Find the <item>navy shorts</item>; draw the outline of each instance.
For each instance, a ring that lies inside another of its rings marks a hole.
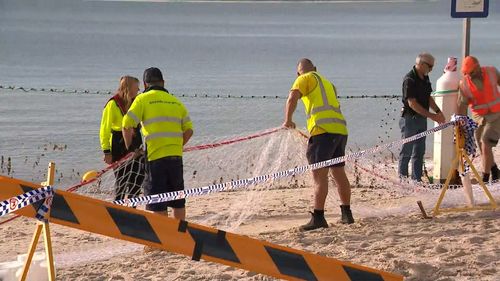
[[[177,191],[184,190],[183,169],[182,156],[170,156],[147,162],[148,182],[144,186],[144,194],[145,196]],[[178,208],[184,208],[186,200],[184,199],[176,200],[146,205],[146,210],[155,211],[163,211],[167,210],[167,207]]]
[[[327,133],[323,133],[323,134],[312,136],[309,138],[306,156],[308,160],[309,164],[312,164],[343,156],[345,155],[345,149],[347,141],[347,135],[335,134]],[[345,162],[343,162],[330,166],[333,167],[341,167],[345,166]]]

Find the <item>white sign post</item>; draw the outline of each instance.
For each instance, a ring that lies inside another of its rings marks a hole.
[[[464,18],[463,25],[463,50],[462,54],[464,58],[469,55],[470,51],[470,29],[471,23],[470,18],[484,18],[488,16],[489,6],[489,0],[451,0],[451,17],[456,18]]]

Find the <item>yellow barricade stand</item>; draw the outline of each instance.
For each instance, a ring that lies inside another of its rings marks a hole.
[[[497,208],[497,204],[493,197],[486,186],[467,154],[464,147],[465,145],[465,137],[458,124],[456,124],[454,128],[455,132],[456,143],[455,147],[456,151],[456,155],[452,163],[451,167],[444,185],[433,211],[433,215],[436,216],[442,212],[455,212],[477,210],[493,210]],[[448,189],[451,180],[458,166],[458,172],[464,172],[464,160],[468,163],[472,171],[474,176],[477,180],[481,186],[484,192],[488,198],[490,204],[485,206],[473,206],[450,208],[440,208],[442,202],[444,198],[445,194]]]
[[[272,276],[278,278],[288,280],[327,280],[350,281],[398,281],[403,280],[403,276],[374,269],[290,248],[200,225],[178,220],[157,214],[139,210],[56,189],[48,217],[49,222],[86,231],[153,247],[189,256],[196,261],[201,259]],[[40,187],[38,185],[20,180],[0,176],[0,200],[4,200]],[[35,217],[38,202],[15,212],[27,217]],[[47,226],[45,234],[49,231]],[[49,243],[46,248],[51,248]]]
[[[23,270],[20,280],[24,281],[27,278],[32,259],[36,249],[42,230],[43,230],[44,234],[45,249],[46,253],[48,273],[49,281],[55,281],[55,271],[50,234],[49,222],[38,222],[32,240],[27,256]],[[50,162],[48,166],[47,181],[40,184],[43,186],[51,186],[54,184],[55,166],[54,162]]]

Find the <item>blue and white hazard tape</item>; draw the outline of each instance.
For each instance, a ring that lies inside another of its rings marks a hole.
[[[48,219],[46,217],[50,209],[52,203],[53,197],[54,196],[50,196],[46,198],[45,198],[43,203],[39,208],[37,211],[37,213],[35,216],[35,218],[42,222],[47,223],[48,221]]]
[[[467,154],[468,155],[475,156],[476,152],[476,145],[474,137],[474,131],[478,128],[478,124],[471,118],[469,116],[457,115],[453,114],[450,121],[459,122],[461,132],[463,133],[465,140],[465,146],[464,148]],[[454,143],[456,140],[456,136],[454,136]]]
[[[308,165],[298,167],[291,169],[270,174],[264,175],[217,184],[201,187],[178,191],[159,194],[146,196],[114,201],[115,204],[130,206],[135,206],[145,204],[152,204],[187,198],[188,197],[208,194],[232,189],[241,188],[271,180],[275,180],[304,173],[310,170],[314,170],[327,167],[347,161],[360,158],[366,155],[375,153],[386,149],[400,146],[444,129],[455,124],[455,121],[451,121],[410,137],[392,142],[384,145],[374,147],[347,155]]]
[[[461,131],[464,136],[465,141],[464,148],[467,155],[474,157],[476,154],[476,145],[474,135],[474,131],[478,128],[478,124],[471,118],[469,116],[457,115],[453,114],[450,121],[458,122]],[[460,173],[460,176],[465,176],[470,170],[470,166],[464,158],[463,162],[464,166],[464,171]],[[454,142],[456,142],[457,135],[454,135]]]
[[[23,194],[15,196],[1,202],[0,203],[0,217],[16,211],[44,199],[44,204],[38,209],[36,217],[41,220],[45,221],[45,216],[49,209],[52,197],[54,194],[54,190],[52,186],[48,186],[37,189],[34,189]]]

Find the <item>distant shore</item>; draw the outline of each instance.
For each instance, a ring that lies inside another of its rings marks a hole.
[[[90,0],[88,1],[105,2],[138,2],[167,3],[292,3],[308,3],[312,2],[321,3],[378,3],[401,3],[424,2],[430,2],[434,0]]]

